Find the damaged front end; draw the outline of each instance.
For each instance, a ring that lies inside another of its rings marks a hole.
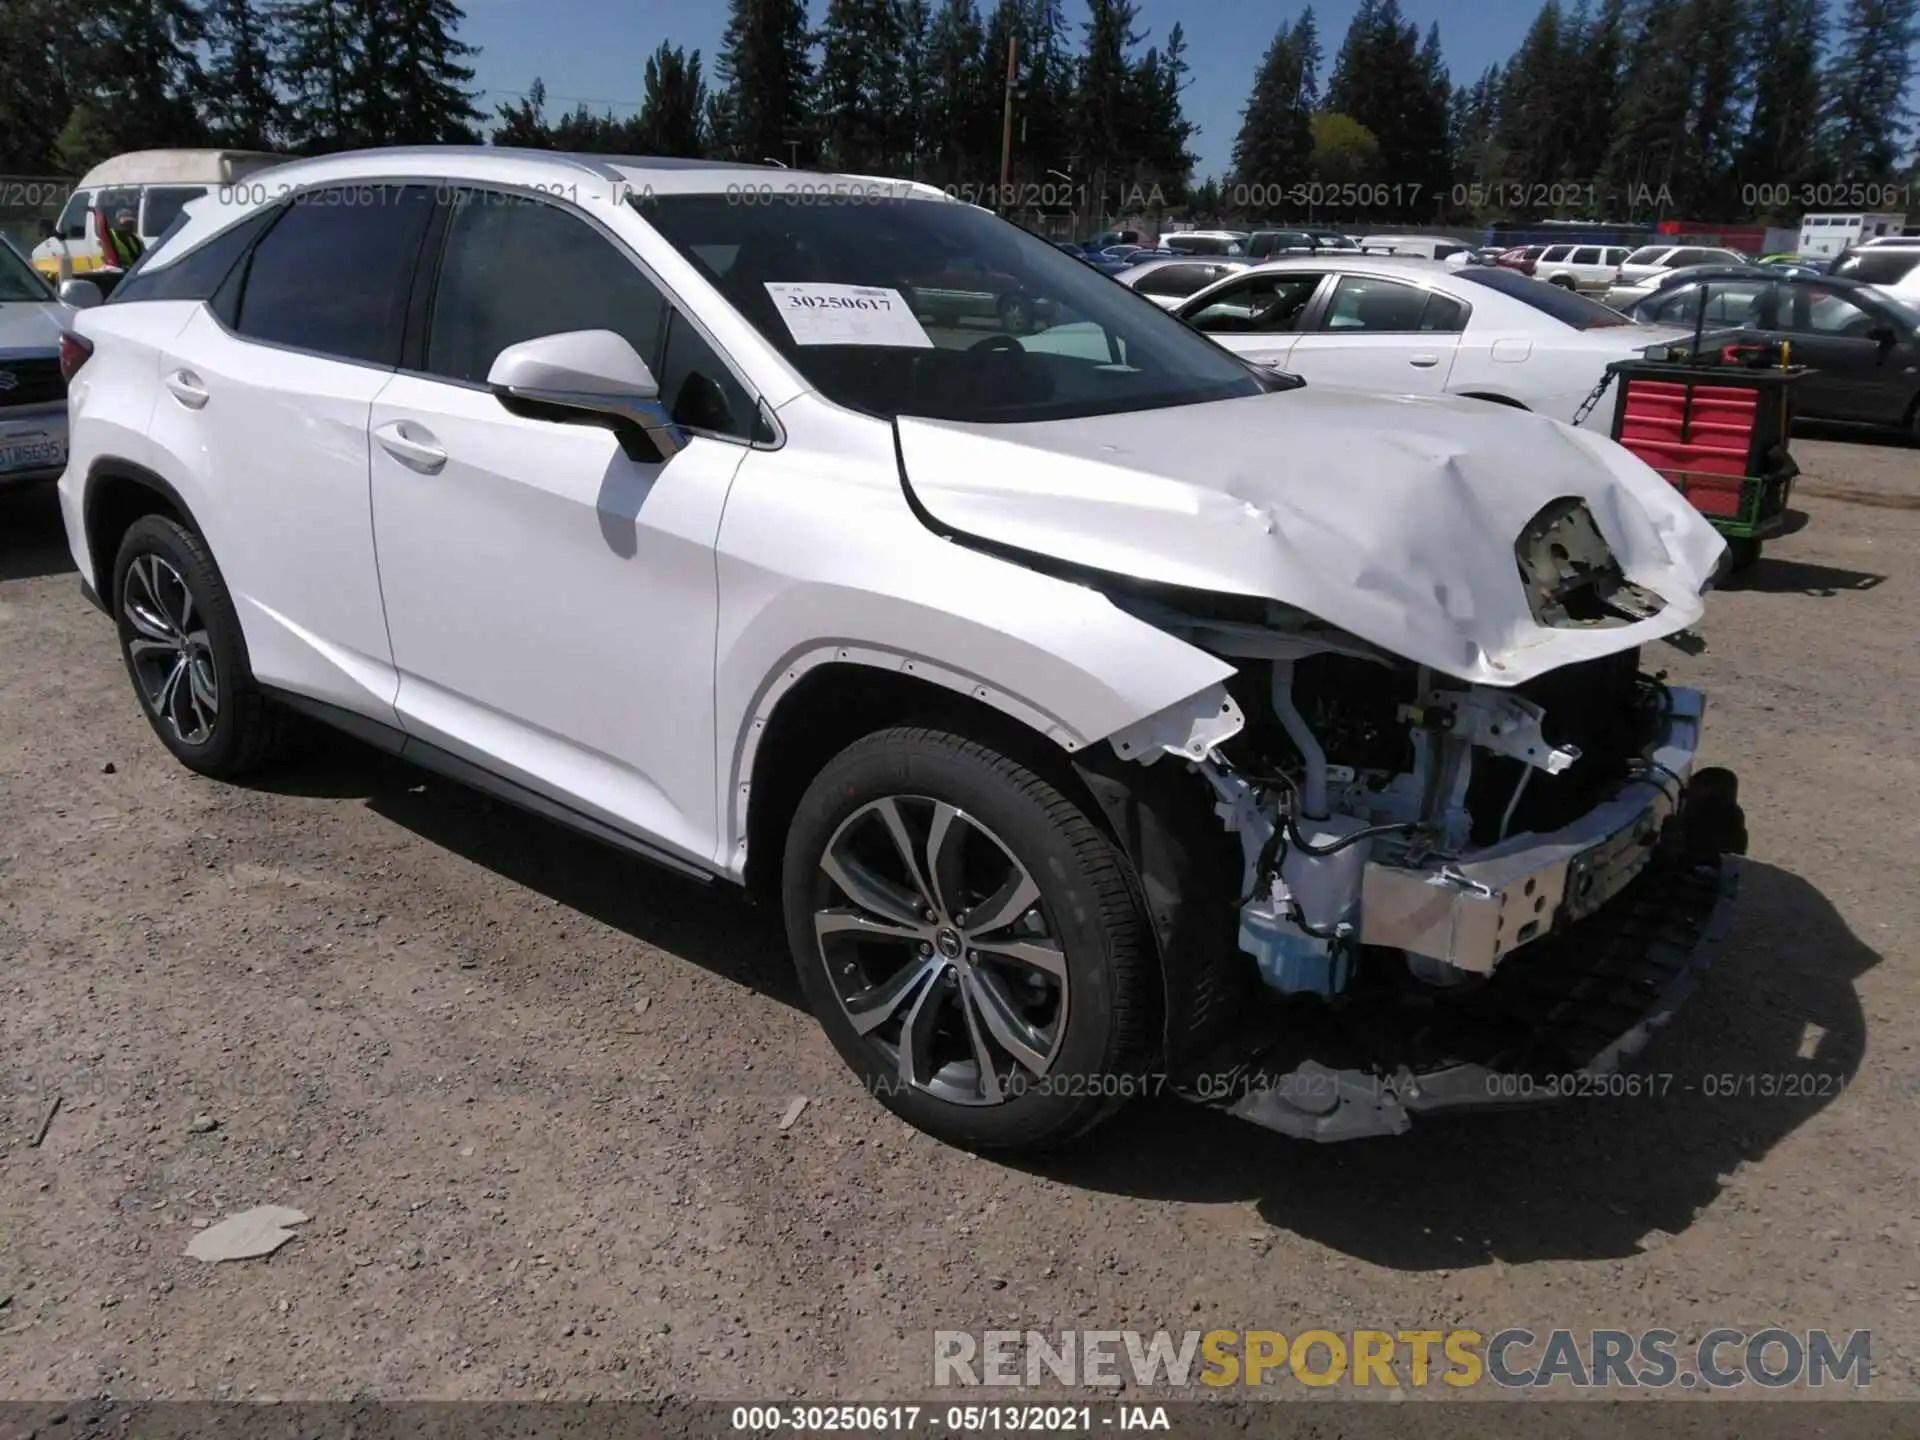
[[[1469,1106],[1502,1106],[1593,1091],[1672,1013],[1710,957],[1723,928],[1745,835],[1732,774],[1695,768],[1704,705],[1700,694],[1642,672],[1637,648],[1570,664],[1508,689],[1464,681],[1382,653],[1309,617],[1268,605],[1263,616],[1185,613],[1139,595],[1115,598],[1139,615],[1238,665],[1222,703],[1199,696],[1186,716],[1161,715],[1111,738],[1116,756],[1203,783],[1217,850],[1187,855],[1184,875],[1148,847],[1149,897],[1176,894],[1231,915],[1230,937],[1194,924],[1168,935],[1168,907],[1156,909],[1168,958],[1169,1060],[1180,1092],[1290,1135],[1327,1140],[1403,1132],[1416,1114]],[[1576,564],[1538,593],[1547,623],[1605,626],[1612,610],[1642,606],[1598,565]],[[1104,798],[1114,810],[1115,785],[1140,791],[1166,831],[1199,824],[1194,808],[1172,818],[1167,786],[1132,787],[1109,770]],[[1232,965],[1195,961],[1194,943],[1231,949]],[[1208,862],[1231,878],[1197,902]],[[1137,812],[1125,821],[1136,844],[1152,831]]]

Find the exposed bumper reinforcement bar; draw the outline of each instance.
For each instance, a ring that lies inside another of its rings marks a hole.
[[[1498,1109],[1613,1092],[1606,1083],[1674,1015],[1715,957],[1731,921],[1740,863],[1731,854],[1714,863],[1689,865],[1669,857],[1643,871],[1609,905],[1503,963],[1494,977],[1457,1002],[1444,995],[1409,1014],[1381,1004],[1319,1013],[1322,1025],[1285,1027],[1314,1030],[1311,1040],[1281,1043],[1254,1063],[1192,1080],[1182,1088],[1191,1097],[1292,1137],[1325,1141],[1402,1134],[1417,1116],[1462,1109]]]

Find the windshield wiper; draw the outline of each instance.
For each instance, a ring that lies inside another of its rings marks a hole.
[[[1256,380],[1266,393],[1279,393],[1304,387],[1308,383],[1303,376],[1249,361],[1249,368]]]

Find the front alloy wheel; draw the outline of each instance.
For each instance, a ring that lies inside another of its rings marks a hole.
[[[976,1148],[1041,1149],[1074,1139],[1142,1090],[1157,995],[1149,937],[1130,864],[1112,839],[1064,789],[1002,752],[945,730],[915,726],[886,730],[857,741],[823,767],[795,810],[783,863],[783,898],[790,946],[812,1009],[844,1059],[885,1106],[938,1138]]]
[[[1005,843],[986,826],[948,802],[918,795],[885,797],[865,804],[840,824],[820,860],[819,906],[812,917],[824,967],[848,1021],[891,1065],[901,1083],[957,1104],[997,1104],[1052,1069],[1069,1014],[1069,976],[1063,952],[1044,914],[1038,885]]]

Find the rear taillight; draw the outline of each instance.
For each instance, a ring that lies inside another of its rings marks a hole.
[[[63,380],[69,384],[93,352],[94,348],[91,342],[71,331],[62,331],[59,342],[59,365]]]

